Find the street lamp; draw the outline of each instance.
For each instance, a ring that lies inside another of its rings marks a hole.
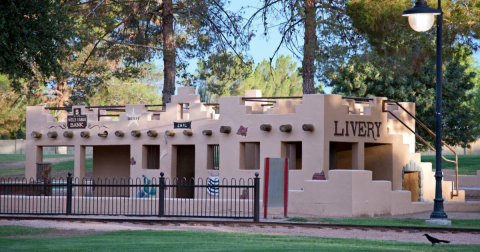
[[[438,0],[438,9],[430,8],[424,0],[418,0],[412,8],[403,12],[402,16],[407,16],[411,27],[416,31],[421,32],[428,31],[433,25],[435,16],[437,16],[437,37],[436,44],[437,46],[436,73],[436,141],[435,145],[436,151],[436,170],[435,175],[436,183],[436,187],[433,211],[430,216],[430,220],[426,220],[426,224],[436,224],[451,225],[451,222],[447,220],[447,215],[444,210],[442,194],[442,169],[441,165],[442,157],[442,140],[441,136],[442,132],[442,116],[441,112],[442,106],[442,29],[442,17],[441,0]]]

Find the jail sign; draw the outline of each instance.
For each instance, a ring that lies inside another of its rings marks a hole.
[[[174,122],[174,129],[191,129],[191,121],[187,122]]]
[[[380,136],[380,129],[382,122],[376,122],[354,121],[346,121],[344,122],[334,121],[335,127],[335,131],[334,136],[347,136],[369,137],[375,140]]]
[[[69,129],[73,129],[86,128],[87,124],[87,116],[85,115],[81,115],[81,110],[80,108],[76,108],[74,109],[73,110],[73,115],[69,116],[67,116],[67,124]]]

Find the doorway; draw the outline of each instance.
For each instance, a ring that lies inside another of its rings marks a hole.
[[[180,185],[195,185],[195,145],[176,145],[176,176]],[[194,187],[177,187],[176,198],[194,198]]]
[[[418,172],[405,172],[404,175],[404,190],[407,190],[411,192],[411,201],[413,202],[417,202],[419,199],[419,179]]]

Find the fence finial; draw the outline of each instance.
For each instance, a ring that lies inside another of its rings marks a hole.
[[[164,176],[164,172],[161,172],[160,175],[163,179]]]
[[[68,176],[71,177],[72,176],[72,172],[68,172]]]
[[[255,174],[255,175],[258,179],[259,174],[257,171]]]

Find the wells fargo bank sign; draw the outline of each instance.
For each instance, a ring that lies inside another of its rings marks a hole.
[[[67,116],[67,120],[68,124],[67,124],[69,129],[77,129],[86,128],[87,124],[87,116],[85,115],[81,115],[81,110],[80,108],[76,108],[74,109],[73,110],[73,115],[69,116]]]
[[[344,122],[334,121],[335,127],[335,131],[334,136],[347,136],[370,137],[376,140],[380,136],[380,132],[381,122],[376,122],[354,121],[346,121]]]

